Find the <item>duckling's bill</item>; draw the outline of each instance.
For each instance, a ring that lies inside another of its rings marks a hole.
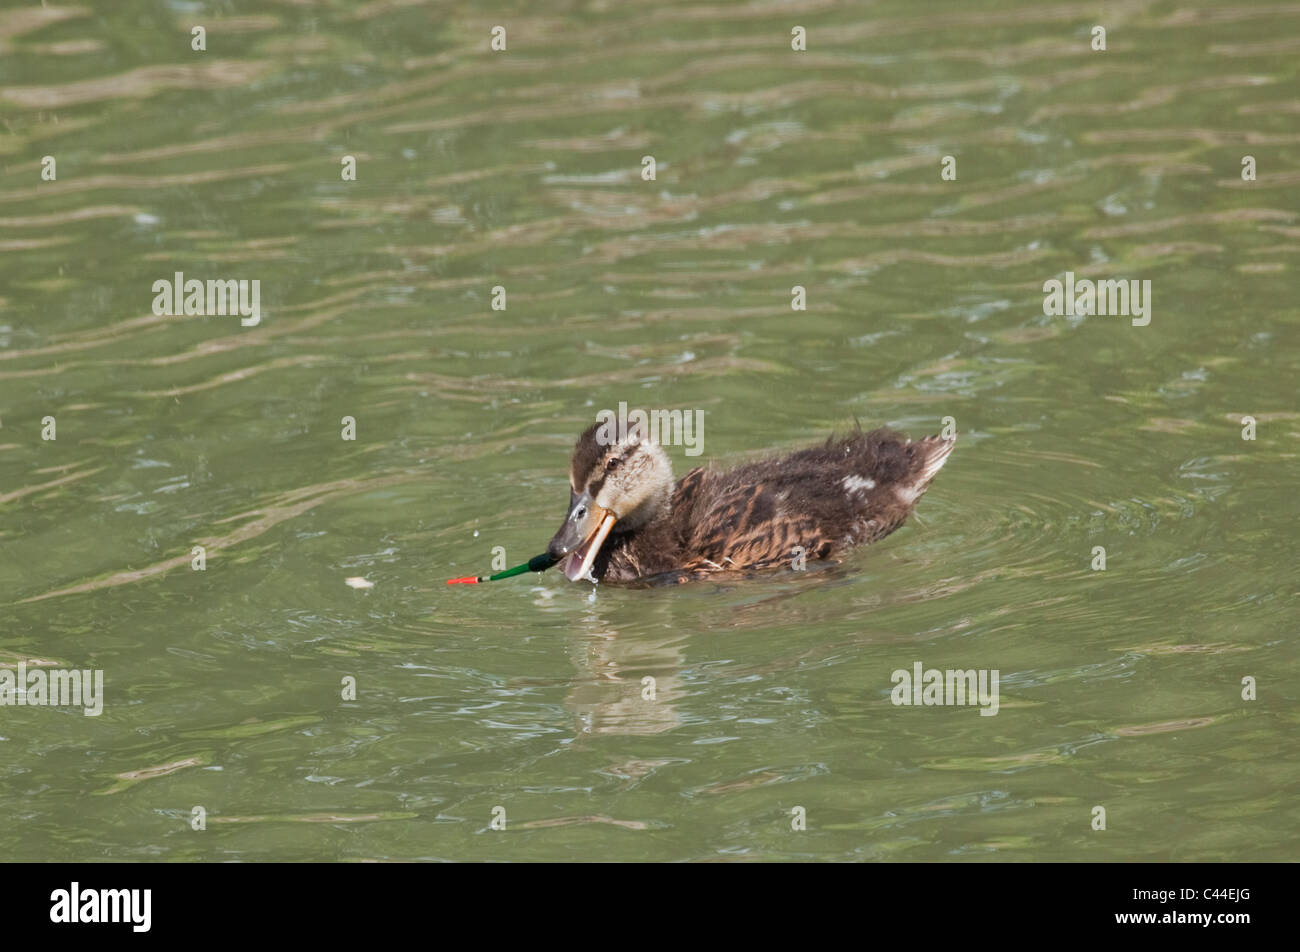
[[[567,558],[562,568],[566,577],[573,581],[590,577],[594,582],[594,578],[590,575],[593,564],[600,550],[616,521],[616,517],[611,513],[606,513],[595,533],[573,553]]]
[[[596,505],[587,494],[583,493],[572,500],[569,514],[548,547],[548,553],[559,561],[562,572],[571,581],[591,577],[591,571],[597,557],[617,519],[615,514]]]

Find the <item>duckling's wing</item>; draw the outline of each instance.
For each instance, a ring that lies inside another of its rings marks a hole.
[[[734,479],[734,474],[715,474],[705,470],[693,495],[689,522],[683,526],[683,548],[687,568],[702,571],[744,570],[794,562],[798,557],[823,558],[830,550],[833,542],[814,514],[791,507],[789,489],[781,487],[781,480],[748,482]]]
[[[700,572],[738,570],[791,563],[800,557],[823,559],[836,556],[846,548],[878,540],[903,523],[952,450],[953,441],[934,437],[913,441],[887,430],[878,430],[782,457],[748,464],[730,471],[694,470],[683,479],[674,498],[674,511],[681,548],[687,566]]]

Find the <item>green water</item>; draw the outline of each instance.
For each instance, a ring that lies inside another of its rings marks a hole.
[[[1295,858],[1300,829],[1297,694],[1297,281],[1300,247],[1300,7],[1293,3],[597,3],[123,3],[72,7],[9,3],[0,12],[0,661],[104,671],[103,714],[53,706],[0,707],[0,857],[42,860],[775,860],[1230,860]],[[858,420],[926,436],[953,418],[959,444],[910,525],[831,570],[647,591],[568,583],[555,572],[471,588],[442,582],[539,553],[564,514],[569,450],[580,429],[617,404],[704,411],[704,456],[671,449],[676,469],[808,445]],[[923,666],[1000,671],[1000,711],[891,705],[891,672]],[[1043,282],[1064,275],[1151,281],[1151,319],[1045,316]],[[261,281],[261,318],[153,315],[153,283],[175,274]],[[507,52],[488,50],[494,24],[507,26]],[[790,51],[792,26],[807,27],[808,52]],[[1108,27],[1106,52],[1089,49],[1092,25]],[[189,49],[193,24],[207,27],[206,52]],[[807,288],[807,311],[791,311],[792,286]],[[341,180],[342,156],[357,158],[357,181]],[[1242,181],[1242,156],[1256,157],[1257,181]]]

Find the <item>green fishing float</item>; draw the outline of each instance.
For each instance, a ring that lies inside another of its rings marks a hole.
[[[542,572],[554,566],[559,560],[553,557],[548,553],[543,553],[533,557],[526,562],[498,573],[488,576],[469,576],[451,579],[447,580],[447,584],[475,584],[509,578],[529,572]]]

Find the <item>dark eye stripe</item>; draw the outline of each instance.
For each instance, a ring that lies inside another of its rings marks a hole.
[[[588,492],[594,499],[603,487],[610,471],[602,469],[599,476],[592,482],[588,486]],[[640,444],[633,444],[625,449],[624,453],[620,458],[620,467],[638,453],[641,449]]]

